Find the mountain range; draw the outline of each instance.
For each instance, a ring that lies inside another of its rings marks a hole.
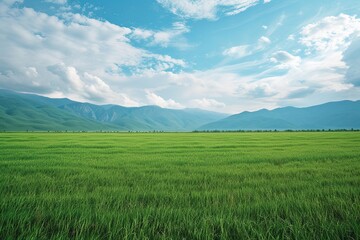
[[[281,130],[304,130],[327,129],[360,129],[360,101],[340,101],[338,102],[331,102],[315,106],[303,108],[289,107],[279,108],[272,110],[263,109],[255,112],[244,112],[230,116],[224,119],[202,126],[197,130]]]
[[[229,115],[197,109],[186,109],[178,110],[161,108],[157,106],[129,107],[124,107],[116,105],[96,105],[88,103],[77,102],[67,99],[54,99],[36,95],[20,93],[0,89],[0,130],[21,131],[29,130],[34,131],[60,130],[93,131],[106,130],[129,131],[191,131],[205,124],[222,119]]]
[[[244,112],[230,116],[222,113],[212,112],[199,109],[184,109],[178,110],[162,108],[157,106],[129,107],[114,105],[98,105],[73,101],[65,98],[58,99],[0,89],[0,130],[15,131],[66,131],[97,131],[101,130],[108,131],[190,131],[197,130],[201,131],[214,130],[298,130],[325,129],[360,129],[360,101],[346,101],[332,102],[305,108],[285,107],[272,110],[263,109],[255,112]]]

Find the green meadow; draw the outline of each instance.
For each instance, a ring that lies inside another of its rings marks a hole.
[[[0,239],[360,239],[360,132],[275,132],[269,133],[0,133]]]

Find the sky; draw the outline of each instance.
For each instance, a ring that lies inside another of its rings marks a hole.
[[[58,98],[66,97],[78,101],[99,104],[116,104],[126,106],[156,105],[166,108],[196,108],[227,113],[235,113],[288,106],[304,107],[332,101],[360,99],[360,15],[360,0],[161,0],[123,0],[119,1],[101,0],[86,1],[82,0],[0,0],[0,88]]]

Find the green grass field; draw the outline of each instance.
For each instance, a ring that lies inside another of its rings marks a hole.
[[[288,133],[272,133],[113,133],[0,133],[0,239],[360,239],[360,132]]]

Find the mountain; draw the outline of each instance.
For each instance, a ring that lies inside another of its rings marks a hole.
[[[34,130],[44,131],[49,130],[83,130],[94,131],[98,130],[145,131],[191,131],[207,123],[217,121],[229,115],[196,109],[188,109],[178,110],[161,108],[157,106],[131,107],[124,107],[116,105],[98,105],[87,103],[82,103],[66,99],[54,99],[31,94],[26,94],[0,89],[0,130],[11,130],[15,131]]]
[[[339,102],[332,102],[310,107],[303,108],[287,107],[270,110],[263,109],[255,112],[244,112],[230,116],[224,119],[207,124],[197,129],[200,130],[279,130],[294,130],[329,129],[360,129],[360,101],[341,101]]]
[[[131,131],[179,131],[206,130],[294,130],[321,129],[360,129],[360,101],[348,101],[332,102],[320,105],[304,108],[287,107],[270,110],[263,109],[255,112],[244,112],[230,116],[224,114],[196,109],[186,109],[178,110],[161,108],[157,106],[127,107],[115,105],[98,105],[73,101],[69,99],[54,99],[36,95],[19,93],[0,89],[0,130],[15,131],[43,131],[52,130],[87,131],[108,130]]]
[[[99,123],[91,120],[82,118],[68,112],[57,107],[65,103],[70,103],[72,100],[64,99],[53,99],[27,94],[21,94],[5,90],[0,90],[0,130],[21,131],[29,130],[32,131],[61,130],[76,130],[81,131],[86,130],[103,129],[107,130],[116,129],[116,126],[111,126],[113,125]]]
[[[195,109],[184,109],[182,110],[166,109],[155,106],[134,107],[130,108],[114,105],[108,105],[102,106],[86,103],[71,103],[61,106],[60,108],[72,113],[81,117],[106,123],[111,123],[124,129],[146,131],[152,130],[175,131],[190,131],[200,127],[203,123],[207,123],[221,119],[228,115]]]

